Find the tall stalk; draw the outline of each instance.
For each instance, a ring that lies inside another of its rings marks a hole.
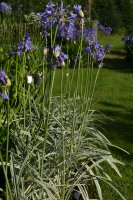
[[[32,117],[31,112],[31,108],[30,95],[30,85],[29,83],[28,92],[29,103],[30,117],[31,124],[32,138],[34,144],[34,137],[33,128]]]
[[[7,138],[6,151],[6,177],[8,177],[8,165],[7,167],[8,159],[8,155],[9,151],[8,153],[9,147],[9,100],[7,100]],[[8,186],[6,182],[6,200],[8,200]]]
[[[82,50],[82,46],[83,36],[83,20],[81,17],[81,35],[80,48],[79,62],[78,69],[78,74],[77,79],[76,90],[75,99],[77,96],[77,92],[79,88],[80,72],[80,66],[81,62],[80,62]]]
[[[23,110],[24,114],[24,131],[25,129],[25,119],[26,111],[25,98],[25,82],[24,80],[24,86],[23,97],[24,105],[23,103],[24,108],[24,112]],[[23,75],[21,76],[25,76],[25,54],[24,52],[23,63]]]
[[[46,120],[44,129],[45,131],[44,142],[43,147],[42,160],[41,165],[40,176],[42,177],[43,170],[43,166],[44,156],[46,148],[46,142],[47,134],[48,122],[49,118],[50,108],[52,96],[53,85],[55,76],[55,73],[56,69],[55,71],[54,69],[53,74],[50,86],[49,93],[49,98],[48,107]]]
[[[62,68],[61,83],[61,89],[60,98],[60,102],[61,116],[61,127],[62,139],[62,143],[63,157],[63,169],[62,182],[62,186],[63,184],[62,189],[62,200],[64,200],[65,194],[65,149],[64,140],[63,125],[63,108],[64,94],[62,94],[63,88],[63,66]]]

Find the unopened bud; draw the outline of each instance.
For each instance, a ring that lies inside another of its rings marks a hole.
[[[67,71],[66,76],[67,78],[69,75]]]
[[[25,95],[24,91],[22,94],[23,98]]]
[[[53,54],[55,58],[59,57],[60,55],[60,51],[59,50],[54,53]]]
[[[59,20],[63,22],[64,22],[64,23],[69,21],[64,18],[63,18]]]
[[[3,50],[1,46],[0,51],[1,53]]]
[[[47,53],[47,49],[44,48],[43,53],[45,56]]]
[[[63,61],[61,65],[61,67],[64,67],[65,66],[65,62]]]
[[[12,86],[11,85],[11,82],[9,78],[6,76],[7,80],[7,82],[5,86],[8,87]]]
[[[16,99],[17,95],[17,93],[14,93],[13,96],[14,99]]]
[[[84,16],[84,14],[82,10],[79,11],[79,15],[82,19]]]

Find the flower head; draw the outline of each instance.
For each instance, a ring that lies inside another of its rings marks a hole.
[[[49,50],[49,49],[44,46],[43,55],[46,55]]]
[[[12,10],[12,8],[5,3],[3,2],[1,3],[0,4],[0,9],[2,12],[6,11],[6,14],[11,14]]]
[[[108,55],[110,53],[109,49],[114,46],[110,44],[108,44],[105,48],[105,49]]]
[[[75,14],[78,14],[81,9],[81,5],[74,5],[73,8]]]
[[[54,59],[53,59],[55,64],[53,65],[53,64],[50,60],[49,64],[52,65],[52,68],[55,69],[56,65],[59,67],[64,67],[65,65],[65,64],[64,60],[68,59],[68,55],[64,54],[61,50],[61,47],[58,45],[56,45],[55,48],[53,47],[50,48],[54,51],[53,52]]]
[[[30,34],[28,32],[23,38],[23,42],[20,41],[19,43],[18,41],[17,48],[16,50],[12,50],[11,52],[13,56],[14,54],[18,53],[18,55],[23,55],[24,51],[25,53],[29,51],[30,52],[32,52],[32,50],[38,50],[38,47],[37,46],[35,47],[30,40],[31,38]]]

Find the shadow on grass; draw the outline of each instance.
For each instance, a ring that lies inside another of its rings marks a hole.
[[[112,144],[122,148],[129,152],[131,154],[129,155],[127,154],[122,151],[115,148],[111,148],[111,152],[112,152],[120,156],[121,157],[123,162],[126,161],[133,163],[133,121],[133,109],[127,109],[126,107],[111,103],[107,102],[100,102],[100,105],[104,106],[101,110],[105,116],[112,118],[114,120],[106,120],[108,119],[103,120],[103,122],[107,123],[101,126],[107,131],[102,131]]]
[[[110,58],[106,58],[105,56],[104,63],[104,68],[112,70],[116,70],[120,72],[127,73],[133,73],[133,69],[130,68],[131,64],[131,62],[125,60],[126,54],[125,52],[115,51],[111,51],[111,53],[109,57]],[[116,57],[113,56],[116,55]]]

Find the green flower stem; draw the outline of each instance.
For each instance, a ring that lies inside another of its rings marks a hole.
[[[15,93],[17,97],[17,71],[18,59],[18,53],[16,56],[16,65],[15,78]]]
[[[63,125],[63,107],[64,95],[62,94],[63,86],[63,68],[62,66],[62,71],[61,84],[61,88],[60,101],[61,115],[61,128],[62,138],[62,142],[63,156],[63,168],[62,183],[63,187],[62,188],[62,200],[64,200],[65,194],[65,149],[64,140]]]
[[[78,55],[80,49],[80,45],[79,47],[76,59],[74,66],[74,67],[71,79],[69,91],[68,97],[70,97],[70,93],[73,82],[74,75],[75,69],[76,64]]]
[[[82,25],[81,32],[81,36],[80,49],[79,61],[78,70],[77,84],[76,87],[76,92],[75,99],[77,96],[77,91],[79,88],[80,74],[80,66],[81,62],[80,62],[82,50],[82,46],[83,36],[83,21],[81,18],[81,27]]]
[[[87,94],[88,94],[88,90],[89,88],[88,84],[90,84],[90,79],[89,81],[90,76],[91,62],[91,56],[92,55],[88,54],[88,59],[87,72],[86,85],[85,92],[85,96],[84,96],[88,101],[89,97]]]
[[[0,126],[1,128],[1,124],[2,114],[2,100],[0,100]]]
[[[70,83],[69,78],[69,77],[70,76],[66,77],[66,92],[69,91],[68,83]],[[68,54],[69,52],[69,41],[67,39],[67,46],[66,44],[67,48],[67,55],[70,55]],[[67,70],[68,76],[69,74],[69,60],[67,58]],[[68,100],[70,96],[70,93],[68,93]],[[70,85],[69,84],[69,86],[70,86]]]
[[[95,87],[99,73],[100,69],[99,67],[95,78],[95,79],[92,91],[90,98],[87,104],[86,103],[86,107],[83,118],[80,130],[79,140],[78,145],[79,147],[80,143],[82,134],[82,131],[86,125],[86,121],[89,113],[92,101],[93,95],[95,88]],[[89,92],[90,94],[90,91]]]
[[[29,103],[30,117],[31,124],[32,138],[33,142],[34,141],[34,137],[33,128],[32,117],[31,113],[31,109],[30,96],[30,83],[28,87],[28,93]]]
[[[24,82],[24,88],[23,95],[24,95],[23,99],[24,105],[23,103],[24,109],[24,131],[25,129],[25,116],[26,110],[25,97],[25,80]],[[23,65],[23,76],[25,76],[25,54],[24,52]]]
[[[90,77],[90,82],[89,89],[89,93],[88,97],[90,98],[91,91],[92,83],[93,70],[93,60],[92,62],[91,70]]]
[[[9,147],[9,100],[7,100],[7,138],[6,151],[6,175],[8,178],[8,165],[7,167],[8,161],[8,155],[9,151],[8,153]],[[8,200],[8,186],[6,182],[6,199]]]
[[[54,48],[56,36],[58,27],[58,23],[56,26],[55,34],[54,37],[53,46]]]
[[[75,121],[75,117],[76,103],[76,99],[74,96],[74,101],[73,114],[72,128],[71,138],[70,149],[70,157],[71,159],[72,151],[72,147],[73,141],[74,131]]]
[[[2,165],[3,171],[5,176],[6,184],[7,188],[6,186],[6,196],[7,194],[6,200],[8,200],[9,199],[8,196],[7,190],[8,188],[9,194],[10,196],[10,200],[14,200],[13,199],[10,186],[7,175],[6,171],[2,157],[1,152],[0,150],[0,158]]]
[[[43,75],[43,79],[42,88],[43,92],[42,90],[43,97],[42,108],[43,113],[44,111],[44,91],[45,93],[44,88],[44,63],[45,57],[44,55],[43,62],[43,73],[42,71]],[[43,115],[45,116],[45,114]],[[45,119],[45,117],[43,118]]]
[[[49,98],[48,107],[47,116],[45,124],[45,133],[44,140],[43,149],[42,160],[41,165],[40,176],[42,177],[43,170],[43,166],[44,156],[46,148],[46,142],[47,134],[48,122],[49,118],[50,108],[52,96],[53,85],[55,76],[55,72],[56,70],[53,71],[53,76],[51,82],[51,87],[49,89]]]
[[[50,34],[51,38],[51,47],[52,45],[52,23],[51,26],[51,30],[50,28],[51,32]]]

